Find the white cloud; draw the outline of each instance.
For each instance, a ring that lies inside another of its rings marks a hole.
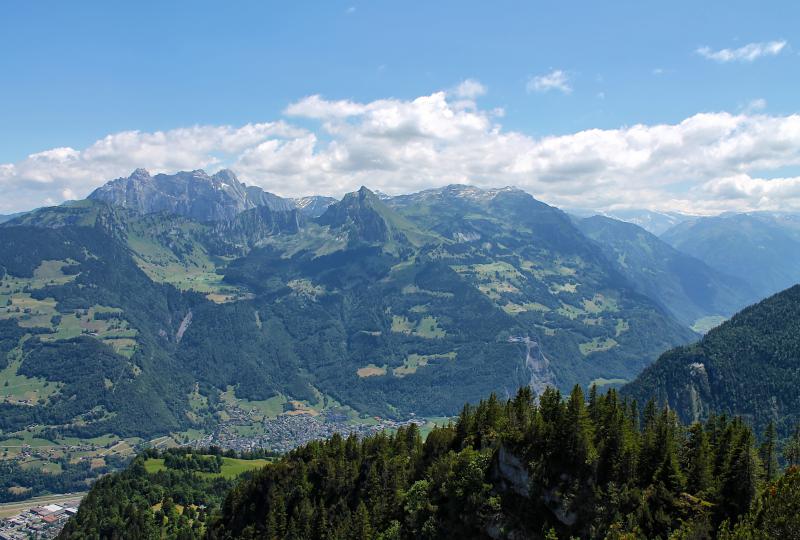
[[[289,116],[299,116],[316,119],[335,118],[344,118],[361,114],[365,111],[365,106],[348,100],[330,101],[326,100],[319,95],[312,95],[290,105],[283,112]]]
[[[467,99],[473,99],[486,94],[487,90],[483,84],[474,79],[466,79],[457,86],[453,92],[455,96]]]
[[[526,85],[527,92],[547,92],[551,90],[557,90],[567,94],[572,93],[572,88],[570,84],[568,74],[562,70],[558,69],[543,75],[535,76],[529,79]]]
[[[752,62],[761,57],[778,55],[786,46],[787,42],[783,40],[777,41],[754,43],[750,43],[739,48],[733,49],[728,48],[719,50],[714,50],[706,46],[698,48],[696,52],[700,55],[708,59],[723,63],[735,61],[748,62]]]
[[[234,169],[244,181],[285,196],[315,193],[339,195],[365,185],[393,195],[457,182],[486,187],[516,185],[549,203],[565,207],[621,208],[634,207],[702,213],[730,210],[800,210],[800,180],[785,172],[800,166],[800,115],[770,116],[754,106],[737,113],[722,112],[700,113],[674,124],[636,125],[613,129],[590,129],[566,135],[535,137],[501,127],[499,111],[482,109],[469,96],[476,92],[437,92],[410,100],[390,99],[362,102],[310,96],[288,106],[285,112],[317,127],[302,129],[282,121],[240,126],[198,126],[153,133],[132,131],[112,134],[83,149],[56,148],[33,154],[17,162],[0,164],[0,214],[84,196],[108,179],[129,174],[135,167],[145,167],[156,173],[205,167],[211,172],[225,165]]]

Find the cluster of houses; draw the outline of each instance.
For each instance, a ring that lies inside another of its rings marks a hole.
[[[273,419],[268,418],[261,421],[261,433],[242,435],[235,427],[240,426],[247,426],[255,424],[251,419],[231,416],[231,419],[220,424],[214,433],[184,444],[196,448],[205,448],[212,446],[239,451],[250,451],[261,449],[284,453],[313,440],[327,439],[336,433],[346,436],[353,434],[359,437],[365,437],[384,430],[391,430],[414,423],[421,427],[426,423],[424,419],[416,418],[404,421],[395,421],[387,419],[375,418],[375,422],[371,424],[349,422],[346,415],[329,411],[316,416],[301,410],[298,414],[284,413]]]
[[[29,539],[48,540],[57,537],[69,518],[78,512],[79,498],[58,504],[33,507],[13,517],[0,520],[0,540],[25,540]]]

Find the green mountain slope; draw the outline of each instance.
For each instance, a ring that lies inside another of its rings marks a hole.
[[[3,435],[10,436],[35,423],[37,435],[55,438],[71,435],[86,437],[110,433],[130,437],[213,429],[225,418],[232,402],[280,413],[282,404],[293,401],[292,407],[344,407],[346,413],[390,417],[453,415],[463,403],[494,391],[506,396],[523,384],[540,392],[549,384],[565,389],[576,383],[616,383],[633,377],[663,350],[688,341],[694,335],[631,285],[563,213],[515,190],[482,191],[458,186],[384,201],[364,188],[327,207],[318,218],[261,205],[209,223],[174,214],[145,213],[89,200],[33,212],[0,227],[0,318],[8,328],[2,351],[6,379],[22,380],[28,390],[3,394]]]
[[[669,310],[676,318],[689,327],[711,317],[719,319],[728,317],[756,299],[746,282],[713,269],[698,259],[678,251],[657,237],[636,225],[601,216],[596,216],[577,221],[582,232],[599,243],[610,260],[616,262],[617,268],[632,282],[639,292],[656,300]]]
[[[390,199],[388,203],[419,226],[435,232],[448,241],[429,250],[429,256],[448,265],[500,309],[512,317],[524,336],[533,339],[544,358],[534,363],[537,378],[555,380],[562,389],[575,382],[597,380],[602,383],[609,379],[627,379],[650,361],[649,352],[663,347],[667,342],[692,339],[692,333],[681,327],[650,299],[636,292],[633,285],[607,259],[600,248],[577,229],[566,214],[535,199],[524,192],[510,188],[486,191],[466,186],[451,186]]]
[[[749,214],[732,214],[683,222],[663,234],[661,238],[680,251],[698,258],[717,270],[737,277],[749,283],[760,299],[800,283],[800,220],[796,214],[753,213]]]
[[[190,381],[172,356],[173,345],[166,336],[174,335],[183,316],[196,299],[181,294],[173,288],[152,282],[133,262],[125,245],[100,226],[67,226],[56,228],[12,226],[3,228],[0,237],[0,318],[7,327],[4,351],[0,351],[0,367],[40,390],[32,394],[19,394],[11,387],[0,400],[0,429],[7,434],[36,423],[65,435],[95,436],[110,432],[131,436],[173,429],[181,425],[179,405],[183,387]]]
[[[800,381],[797,376],[800,363],[800,286],[795,286],[744,310],[708,334],[696,344],[675,349],[664,354],[632,383],[623,388],[623,394],[641,400],[653,397],[668,404],[686,421],[707,418],[711,413],[743,416],[760,431],[772,420],[776,423],[779,433],[788,434],[800,420]]]

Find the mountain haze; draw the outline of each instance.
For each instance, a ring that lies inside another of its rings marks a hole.
[[[688,326],[696,325],[704,319],[721,319],[726,318],[757,299],[749,284],[741,279],[732,277],[712,268],[697,258],[681,253],[659,238],[636,225],[601,216],[596,216],[578,221],[578,226],[586,235],[599,243],[609,258],[616,263],[620,271],[636,285],[638,291],[660,302],[679,320]]]
[[[796,214],[765,213],[730,214],[687,221],[675,226],[661,235],[662,239],[677,249],[701,260],[716,270],[748,282],[759,298],[763,298],[800,282],[800,217]]]

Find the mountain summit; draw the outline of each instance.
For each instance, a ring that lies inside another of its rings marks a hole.
[[[377,194],[363,186],[358,191],[346,194],[342,200],[330,205],[327,209],[316,221],[321,225],[327,225],[332,228],[346,230],[350,243],[379,243],[383,244],[391,242],[421,244],[429,235],[423,232],[393,209],[386,205]]]
[[[141,214],[164,212],[176,214],[202,221],[230,220],[243,211],[262,206],[268,207],[272,210],[289,210],[295,207],[294,202],[265,191],[255,186],[245,186],[231,170],[223,169],[210,176],[204,170],[184,171],[169,175],[160,173],[152,177],[146,169],[136,169],[129,177],[112,180],[89,195],[88,198],[127,208]]]

